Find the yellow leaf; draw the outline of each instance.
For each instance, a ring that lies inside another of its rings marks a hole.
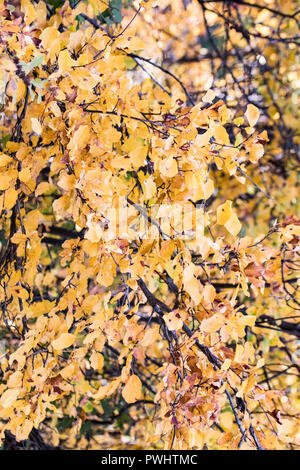
[[[224,203],[225,204],[220,205],[217,210],[217,223],[220,225],[225,225],[225,224],[230,218],[232,214],[232,201],[228,200]]]
[[[17,244],[23,243],[27,240],[27,236],[25,234],[18,232],[17,232],[10,239],[12,243]]]
[[[118,388],[120,384],[120,377],[116,378],[118,379],[113,380],[110,384],[102,386],[98,389],[97,393],[95,396],[96,399],[101,400],[106,397],[108,397],[112,395]]]
[[[62,333],[58,338],[51,343],[53,348],[57,350],[61,350],[69,347],[74,343],[75,339],[75,335],[68,333]]]
[[[155,325],[151,328],[147,327],[145,335],[141,341],[140,340],[140,345],[144,347],[150,346],[151,345],[160,338],[159,331],[159,325]]]
[[[195,275],[196,273],[195,265],[191,263],[191,264],[184,269],[183,274],[183,286],[185,290],[191,297],[195,304],[198,305],[200,302],[202,298],[202,294],[200,290],[200,282]]]
[[[240,222],[237,216],[233,211],[232,214],[228,221],[225,224],[225,228],[234,236],[236,236],[240,231],[242,227]]]
[[[264,154],[264,148],[262,144],[255,144],[250,147],[249,158],[249,160],[253,163],[257,163],[257,162]]]
[[[233,122],[238,126],[241,126],[244,122],[244,118],[242,117],[237,117],[239,118],[235,118]]]
[[[259,118],[260,113],[258,108],[252,104],[249,104],[247,107],[245,115],[251,127],[255,126]]]
[[[24,83],[21,79],[18,79],[17,84],[17,88],[15,98],[17,103],[18,102],[19,102],[21,98],[23,98],[25,96],[26,92],[26,87]]]
[[[213,285],[209,284],[206,284],[203,291],[203,297],[206,302],[211,303],[214,301],[216,295],[216,291]]]
[[[9,379],[7,383],[7,386],[10,388],[15,388],[21,384],[23,375],[21,371],[17,371],[10,375]]]
[[[205,441],[206,436],[205,432],[191,427],[188,431],[188,436],[189,448],[198,449],[202,449]]]
[[[166,159],[161,161],[159,166],[161,174],[166,177],[171,178],[177,175],[178,171],[177,163],[175,159],[172,157],[170,157]]]
[[[90,41],[90,45],[99,51],[104,49],[108,41],[108,39],[107,35],[103,32],[99,30],[93,34],[93,35]],[[71,41],[71,36],[70,39]]]
[[[19,172],[19,177],[20,181],[25,182],[23,183],[28,184],[31,180],[31,172],[29,167],[27,167],[23,169]]]
[[[51,187],[50,183],[45,181],[46,182],[40,182],[35,191],[35,195],[36,197],[42,195],[40,194],[44,194],[49,191]]]
[[[38,119],[36,118],[31,118],[31,123],[33,132],[34,132],[39,135],[41,135],[42,131],[42,127]]]
[[[62,369],[61,368],[60,374],[64,379],[68,379],[74,375],[74,373],[76,366],[74,362],[67,365],[67,366]]]
[[[42,44],[44,48],[46,50],[50,48],[52,42],[52,45],[58,37],[59,39],[59,32],[56,27],[51,26],[44,29],[43,30],[40,36],[41,41],[42,39]]]
[[[65,173],[62,173],[58,181],[57,180],[57,185],[62,189],[66,191],[68,191],[72,190],[75,186],[75,176],[72,174],[70,175],[64,172]]]
[[[224,145],[228,145],[230,144],[230,140],[228,134],[226,130],[223,126],[217,126],[214,130],[214,135],[216,142]]]
[[[115,278],[116,272],[116,266],[112,258],[111,257],[107,257],[103,259],[102,260],[99,266],[99,271],[97,276],[96,279],[98,283],[106,287],[110,286],[113,282]]]
[[[242,345],[238,344],[236,347],[235,355],[234,359],[234,363],[235,362],[239,363],[242,362],[242,358],[244,351],[244,347]]]
[[[201,323],[200,330],[207,333],[212,333],[219,330],[224,324],[224,317],[216,314],[211,317],[202,321]]]
[[[16,440],[19,442],[24,440],[27,439],[33,427],[33,422],[26,418],[22,426],[19,426],[17,429],[16,436]]]
[[[264,358],[260,358],[257,363],[256,366],[257,370],[258,369],[264,366],[265,362],[265,359]]]
[[[26,232],[26,233],[30,233],[36,230],[37,230],[40,216],[40,212],[37,210],[33,210],[27,213],[25,220],[24,218],[24,225]]]
[[[74,64],[74,62],[70,56],[67,48],[59,53],[58,61],[59,71],[65,73],[63,72],[69,71]]]
[[[182,328],[183,324],[183,322],[178,310],[177,310],[164,314],[163,318],[169,330],[174,331],[176,331]]]
[[[0,157],[0,167],[4,167],[9,164],[12,160],[12,159],[9,155],[3,154],[1,154]]]
[[[212,129],[208,129],[207,131],[202,134],[198,134],[195,139],[195,142],[196,146],[202,147],[207,146],[213,134]]]
[[[3,174],[4,175],[0,175],[0,191],[4,191],[8,189],[10,187],[11,181],[11,180],[7,175]]]
[[[70,35],[68,45],[68,49],[73,50],[75,50],[80,44],[84,39],[84,35],[83,31],[79,30],[78,31],[72,32]]]
[[[93,369],[97,371],[101,371],[103,368],[104,363],[104,359],[103,355],[95,351],[94,350],[90,358],[90,362]]]
[[[143,184],[145,189],[144,192],[145,198],[148,199],[152,198],[154,195],[156,191],[156,185],[154,181],[152,176],[151,176],[146,180],[145,180]]]
[[[210,178],[206,181],[208,182],[201,183],[201,187],[203,192],[204,198],[204,199],[208,199],[212,194],[213,193],[215,188],[214,187],[214,183],[212,179]]]
[[[90,139],[90,134],[89,127],[86,125],[81,125],[74,133],[73,137],[70,142],[68,146],[71,150],[74,146],[76,151],[78,149],[83,149],[88,143]]]
[[[122,150],[128,154],[130,158],[129,161],[132,168],[137,169],[142,165],[143,165],[147,156],[148,150],[148,145],[145,144],[145,140],[139,137],[131,136],[125,142],[122,146]],[[128,156],[122,158],[127,158],[128,160]]]
[[[35,9],[33,5],[30,1],[31,0],[21,0],[21,8],[25,15],[24,16],[25,21],[28,25],[32,23],[36,18],[37,14]]]
[[[239,320],[239,324],[246,326],[253,326],[255,325],[256,317],[255,315],[244,315],[246,316],[242,316]]]
[[[91,224],[89,228],[85,234],[85,238],[93,243],[96,243],[100,241],[103,235],[103,232],[99,224],[93,223],[95,224]]]
[[[231,365],[231,360],[227,358],[227,360],[226,358],[222,365],[221,370],[225,371],[228,370]]]
[[[203,95],[202,101],[209,103],[210,103],[214,100],[215,96],[216,96],[214,91],[210,89],[211,90],[208,90],[204,96]]]
[[[10,188],[6,191],[5,192],[5,209],[8,210],[12,209],[15,204],[17,199],[18,193],[14,188]]]
[[[127,403],[133,403],[142,398],[143,397],[142,390],[142,384],[138,376],[134,375],[131,375],[128,381],[124,387],[122,393],[122,395],[124,399]]]

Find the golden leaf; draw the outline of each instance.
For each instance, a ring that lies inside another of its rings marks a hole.
[[[213,285],[211,284],[206,284],[203,291],[203,298],[206,302],[211,303],[213,302],[216,296],[216,291]]]
[[[33,421],[29,420],[30,419],[25,419],[24,423],[20,426],[17,428],[16,435],[16,440],[19,442],[27,439],[33,427]]]
[[[122,394],[122,395],[124,399],[127,403],[133,403],[139,400],[143,397],[142,390],[142,384],[138,376],[134,375],[131,375],[129,379],[123,389]]]
[[[18,193],[14,188],[9,188],[9,189],[5,191],[5,209],[7,210],[12,209],[15,204],[17,199]]]
[[[161,161],[159,166],[161,174],[166,177],[169,178],[171,178],[177,175],[178,171],[177,163],[175,159],[172,157],[168,157],[168,158]]]
[[[169,330],[174,331],[176,331],[182,328],[183,324],[183,321],[178,310],[177,310],[164,314],[163,318]]]
[[[224,145],[228,145],[230,144],[230,140],[228,134],[226,130],[223,126],[216,126],[213,132],[214,137],[216,141],[216,143],[219,143]]]
[[[30,24],[36,19],[37,13],[33,5],[30,1],[31,0],[21,0],[21,6],[22,10],[25,14],[24,18],[26,23],[29,24]]]
[[[234,236],[236,236],[240,231],[242,227],[242,226],[237,216],[233,211],[230,217],[224,225],[227,230]]]

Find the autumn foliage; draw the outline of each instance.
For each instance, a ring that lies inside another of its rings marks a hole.
[[[300,220],[297,216],[299,205],[299,74],[300,12],[297,0],[206,1],[202,0],[123,1],[1,0],[0,5],[0,275],[0,438],[3,447],[86,449],[295,449],[300,446],[297,342],[300,336],[299,315],[300,304],[299,259]]]

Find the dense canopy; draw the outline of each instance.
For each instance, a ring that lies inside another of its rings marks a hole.
[[[0,386],[0,438],[3,448],[59,449],[295,449],[300,446],[299,355],[300,264],[299,163],[300,8],[298,0],[158,0],[76,0],[0,0]]]

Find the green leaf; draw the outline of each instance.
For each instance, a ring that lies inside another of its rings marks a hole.
[[[98,15],[98,20],[103,24],[105,23],[109,25],[122,23],[121,22],[123,17],[122,12],[122,10],[123,6],[127,6],[127,3],[126,5],[122,5],[122,0],[111,0],[107,9]]]

